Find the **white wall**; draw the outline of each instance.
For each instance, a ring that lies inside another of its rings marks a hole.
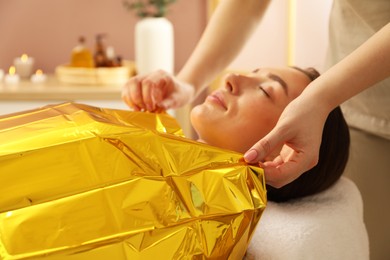
[[[330,9],[333,1],[331,0],[295,0],[297,8],[296,17],[295,45],[294,52],[294,60],[296,65],[303,67],[311,66],[316,68],[321,72],[323,72],[324,63],[328,44],[328,25]]]
[[[241,53],[231,64],[228,68],[242,70],[240,69],[248,70],[252,70],[261,66],[284,66],[287,61],[287,22],[288,24],[287,15],[288,13],[286,0],[273,0],[270,4],[262,20],[257,29],[248,42]]]
[[[270,5],[262,21],[240,55],[228,66],[232,69],[240,69],[251,70],[260,66],[275,66],[296,65],[302,67],[313,66],[322,72],[323,63],[326,52],[328,33],[328,19],[332,0],[273,0]],[[289,16],[289,8],[294,8],[295,5],[295,11],[292,17]],[[289,32],[292,28],[292,44],[289,46]],[[289,47],[291,48],[292,53],[290,54],[292,59],[289,65]]]

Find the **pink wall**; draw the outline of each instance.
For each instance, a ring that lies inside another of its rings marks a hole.
[[[138,18],[132,13],[123,8],[121,0],[36,0],[32,1],[20,0],[5,1],[0,0],[0,69],[7,70],[16,56],[26,53],[36,59],[36,69],[40,68],[47,72],[54,72],[55,66],[69,62],[71,49],[75,46],[80,35],[85,35],[88,47],[93,48],[94,36],[99,33],[104,33],[108,35],[105,43],[114,47],[117,54],[126,59],[134,60],[133,30]],[[202,33],[207,21],[207,0],[198,1],[178,0],[175,4],[171,6],[170,11],[167,17],[173,23],[175,30],[175,67],[178,71],[187,59]]]

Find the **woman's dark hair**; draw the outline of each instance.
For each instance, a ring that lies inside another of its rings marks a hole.
[[[326,120],[323,131],[321,144],[319,153],[319,157],[317,165],[304,173],[298,178],[292,182],[280,188],[275,188],[271,186],[267,185],[267,198],[271,201],[281,202],[296,198],[302,197],[314,194],[322,191],[333,185],[340,177],[342,174],[348,161],[350,140],[349,129],[341,111],[340,107],[337,107],[331,111]],[[307,75],[312,80],[313,80],[320,75],[315,69],[311,68],[303,70],[299,68],[294,67]]]

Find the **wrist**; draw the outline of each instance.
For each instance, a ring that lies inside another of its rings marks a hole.
[[[311,86],[309,85],[296,100],[298,107],[303,107],[306,111],[311,112],[315,112],[316,116],[323,118],[321,119],[326,119],[326,118],[333,109],[338,106],[336,105],[330,97],[326,97],[319,91],[310,91],[309,87]],[[313,88],[317,88],[316,86]]]

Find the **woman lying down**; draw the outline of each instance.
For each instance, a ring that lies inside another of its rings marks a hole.
[[[191,112],[191,122],[199,137],[199,141],[215,146],[243,153],[259,140],[272,130],[286,105],[300,95],[307,85],[320,75],[313,67],[305,70],[295,67],[286,67],[284,68],[266,68],[256,69],[247,75],[235,74],[228,74],[220,87],[209,95],[203,103],[193,108]],[[268,200],[280,202],[313,194],[326,189],[336,182],[342,174],[347,162],[349,153],[349,131],[340,108],[336,107],[329,115],[324,127],[318,163],[315,167],[301,175],[298,179],[287,185],[278,189],[268,186],[267,190]],[[123,90],[123,100],[138,111],[140,106],[135,105],[131,98],[142,92],[140,83],[145,77],[141,76],[133,79],[137,83],[132,85],[128,83]],[[154,79],[165,76],[165,72],[157,71],[152,75]],[[273,151],[274,157],[280,153],[280,149]]]
[[[305,71],[294,68],[262,68],[245,75],[228,74],[220,88],[207,97],[203,104],[195,107],[191,112],[191,121],[199,136],[199,142],[176,136],[176,121],[165,115],[93,108],[88,106],[70,103],[0,117],[0,189],[3,193],[0,203],[0,258],[70,255],[79,254],[88,259],[99,257],[110,258],[116,251],[116,259],[151,259],[161,255],[166,259],[182,259],[191,256],[203,256],[214,259],[241,259],[245,253],[248,242],[265,206],[263,180],[256,177],[262,174],[260,167],[247,165],[240,161],[242,153],[273,128],[285,106],[292,100],[297,97],[317,74],[313,69]],[[268,200],[285,201],[320,192],[335,183],[342,173],[348,157],[349,134],[339,107],[329,115],[325,126],[318,165],[295,181],[280,189],[268,188],[267,192]],[[155,131],[161,124],[163,131]]]

